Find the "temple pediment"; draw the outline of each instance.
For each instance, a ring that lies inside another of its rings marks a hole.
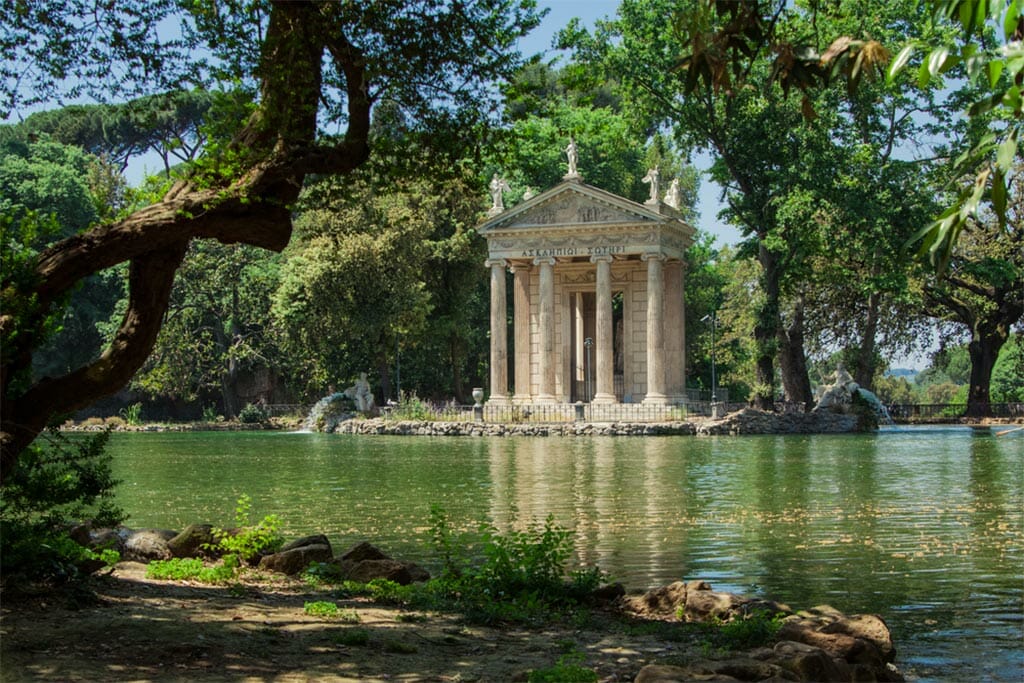
[[[523,202],[486,221],[479,228],[480,233],[486,235],[493,232],[515,231],[574,227],[586,230],[598,228],[602,225],[613,226],[655,224],[678,219],[678,215],[669,207],[662,205],[657,207],[639,204],[591,186],[578,182],[565,182],[548,191]]]
[[[478,232],[488,240],[490,258],[523,259],[552,257],[561,258],[583,258],[600,255],[624,256],[657,253],[680,259],[692,240],[693,228],[683,221],[678,211],[663,203],[640,204],[575,180],[570,180],[492,216],[478,227]]]

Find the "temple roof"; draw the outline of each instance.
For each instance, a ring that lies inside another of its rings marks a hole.
[[[554,250],[556,256],[583,256],[605,253],[621,255],[660,253],[666,257],[680,258],[693,240],[694,230],[676,209],[661,201],[641,204],[574,179],[565,181],[535,196],[490,217],[478,226],[477,231],[487,239],[491,258],[527,258]],[[595,248],[607,248],[611,251],[594,251]]]

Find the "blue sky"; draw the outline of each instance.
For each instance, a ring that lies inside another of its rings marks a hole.
[[[538,0],[538,6],[550,9],[541,25],[520,42],[520,49],[525,55],[544,51],[550,59],[558,56],[558,52],[550,48],[556,33],[567,25],[572,18],[579,18],[585,26],[591,27],[596,20],[615,16],[620,0]],[[716,216],[722,205],[719,200],[720,188],[702,176],[698,200],[699,218],[697,222],[700,229],[714,235],[719,246],[736,244],[740,239],[740,232],[732,226],[722,224]],[[702,154],[694,158],[694,164],[702,171],[707,169],[710,164],[709,156]],[[585,159],[580,159],[581,170],[585,169]]]

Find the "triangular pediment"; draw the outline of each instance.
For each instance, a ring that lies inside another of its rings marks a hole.
[[[579,182],[566,182],[486,220],[478,229],[483,235],[490,231],[530,230],[553,226],[565,227],[569,226],[632,225],[663,222],[667,217],[660,214],[657,208],[640,204]]]

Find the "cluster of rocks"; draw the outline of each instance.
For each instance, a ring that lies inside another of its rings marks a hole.
[[[664,435],[694,435],[697,431],[696,424],[688,422],[640,423],[618,422],[600,423],[578,422],[554,423],[516,423],[408,421],[378,419],[350,420],[338,423],[334,429],[335,433],[367,435],[466,436],[641,436]]]
[[[777,413],[745,408],[716,420],[711,419],[692,422],[678,421],[651,423],[621,422],[509,423],[422,421],[400,421],[377,418],[340,420],[330,426],[334,433],[365,435],[438,436],[622,436],[693,435],[794,434],[848,433],[866,429],[860,416],[826,411],[806,413]]]
[[[846,615],[828,606],[797,612],[780,603],[752,599],[730,593],[714,591],[706,581],[694,581],[687,583],[677,582],[641,595],[621,598],[620,605],[625,612],[647,619],[678,620],[693,622],[728,621],[747,618],[758,612],[783,616],[774,647],[761,647],[723,659],[697,659],[683,666],[651,665],[644,667],[635,678],[635,683],[674,683],[686,681],[814,681],[826,683],[837,681],[901,681],[905,679],[893,663],[896,655],[890,631],[882,618],[876,615]]]
[[[685,681],[884,681],[905,680],[893,663],[896,655],[889,629],[878,615],[846,615],[826,605],[797,613],[784,604],[716,591],[705,581],[678,582],[637,595],[626,595],[620,583],[603,587],[594,592],[593,599],[632,617],[649,620],[724,623],[764,614],[782,619],[774,646],[736,652],[724,658],[694,658],[683,666],[655,664],[645,666],[635,678],[635,683],[677,683]],[[255,564],[264,570],[296,575],[313,563],[324,563],[335,577],[361,582],[384,578],[405,585],[431,578],[428,572],[416,564],[395,560],[365,540],[336,556],[328,539],[321,533],[293,540],[274,553],[261,556]],[[212,526],[196,523],[179,532],[155,529],[132,530],[125,527],[94,530],[85,525],[72,529],[72,537],[84,545],[117,549],[125,560],[145,562],[186,557],[211,557],[215,539]]]
[[[295,576],[313,563],[329,564],[333,574],[344,579],[360,582],[368,582],[374,579],[387,579],[403,585],[430,579],[429,573],[418,565],[393,559],[368,542],[360,542],[336,556],[328,538],[322,534],[314,534],[290,541],[275,552],[261,555],[253,560],[253,564],[264,570]],[[147,562],[177,558],[213,558],[217,556],[214,528],[207,524],[192,524],[180,532],[160,529],[145,529],[133,530],[126,527],[93,530],[84,525],[71,530],[72,539],[87,547],[117,550],[125,561]]]
[[[862,416],[854,413],[843,413],[827,411],[818,411],[806,413],[783,413],[769,412],[747,407],[716,420],[709,420],[699,424],[696,431],[698,435],[786,434],[804,434],[849,433],[874,428],[874,424],[868,425],[864,424]]]

